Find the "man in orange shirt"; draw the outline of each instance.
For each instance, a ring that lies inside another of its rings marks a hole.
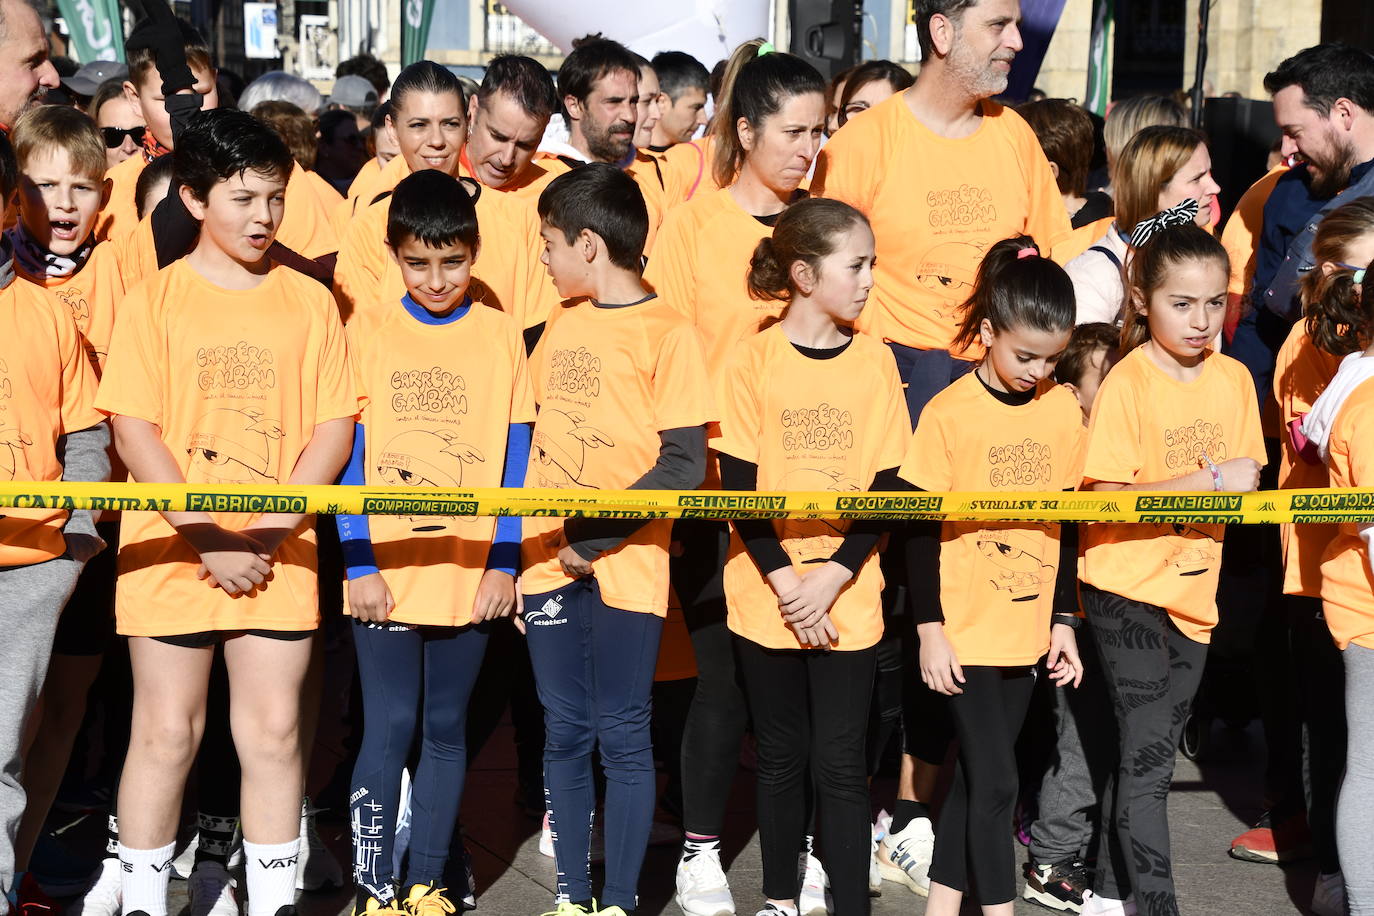
[[[705,110],[709,85],[709,71],[691,55],[677,51],[665,51],[654,56],[651,63],[659,82],[659,100],[662,110],[660,118],[653,130],[649,151],[658,157],[675,145],[691,141],[698,129],[705,126],[707,120]]]
[[[637,56],[618,42],[598,37],[580,42],[558,71],[557,86],[568,136],[566,143],[546,140],[541,149],[550,157],[562,161],[569,169],[586,162],[604,162],[617,165],[627,165],[634,153],[634,137],[638,116],[640,74]]]
[[[999,240],[1019,234],[1031,235],[1047,254],[1071,236],[1070,222],[1048,162],[1030,127],[1017,114],[991,100],[1006,89],[1012,60],[1022,47],[1019,0],[919,0],[916,18],[923,62],[917,82],[838,131],[819,154],[811,193],[846,201],[868,215],[878,243],[875,284],[859,328],[886,340],[896,355],[913,428],[927,401],[970,369],[977,352],[951,351],[960,312],[985,251]],[[905,685],[920,712],[904,728],[920,742],[909,747],[892,826],[879,854],[895,865],[919,873],[929,860],[928,825],[925,803],[931,800],[951,729],[919,679]]]

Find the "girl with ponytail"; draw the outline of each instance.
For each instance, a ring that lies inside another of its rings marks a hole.
[[[759,916],[813,911],[798,895],[799,855],[806,847],[810,816],[806,781],[813,781],[834,913],[868,914],[871,843],[866,757],[866,733],[882,620],[877,544],[885,522],[735,520],[724,578],[728,628],[752,713],[758,745],[758,808],[765,902]],[[787,304],[782,320],[737,347],[718,387],[720,471],[724,488],[741,490],[892,490],[906,437],[906,415],[895,360],[883,343],[853,330],[872,285],[874,238],[864,216],[839,201],[816,199],[800,202],[783,213],[772,236],[756,245],[746,280],[755,300]]]

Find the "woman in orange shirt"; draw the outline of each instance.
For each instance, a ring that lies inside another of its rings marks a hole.
[[[758,739],[758,807],[766,902],[759,914],[797,914],[798,866],[809,825],[806,782],[813,780],[835,912],[855,915],[869,912],[870,827],[866,776],[866,728],[882,622],[876,524],[825,521],[736,519],[724,581],[729,621]],[[747,278],[752,295],[787,303],[783,319],[738,348],[721,387],[720,460],[724,487],[742,490],[892,490],[905,437],[904,405],[895,361],[886,346],[852,329],[872,287],[873,236],[863,215],[845,203],[820,199],[801,202],[783,213],[772,237],[759,242]]]
[[[1216,597],[1224,524],[1104,524],[1087,525],[1080,570],[1082,602],[1093,630],[1119,723],[1120,759],[1113,810],[1103,820],[1094,890],[1083,895],[1085,912],[1120,912],[1121,901],[1133,891],[1140,916],[1172,916],[1178,912],[1172,875],[1166,804],[1176,745],[1203,671],[1210,635],[1217,622]],[[1087,488],[1102,491],[1253,491],[1265,456],[1254,384],[1244,365],[1209,348],[1224,323],[1229,266],[1225,249],[1209,232],[1195,225],[1164,229],[1140,246],[1130,264],[1127,295],[1131,310],[1123,330],[1122,357],[1103,382],[1093,408],[1084,478]],[[1111,865],[1124,861],[1129,871],[1120,874]]]
[[[794,199],[818,149],[824,118],[824,81],[810,65],[788,54],[760,53],[760,40],[740,45],[728,65],[715,126],[715,169],[722,188],[698,195],[667,213],[644,277],[666,301],[685,314],[700,331],[713,384],[720,386],[730,353],[783,311],[779,299],[752,299],[745,281],[751,254]],[[677,875],[677,901],[688,916],[708,916],[733,911],[733,901],[719,858],[719,843],[746,722],[744,703],[727,628],[721,577],[726,555],[727,529],[722,523],[701,521],[674,526],[683,553],[672,561],[672,577],[693,642],[700,677],[684,735],[684,822],[686,840]],[[713,486],[717,472],[709,462],[706,483]]]
[[[1055,684],[1076,686],[1083,676],[1074,634],[1074,530],[1056,524],[917,522],[907,543],[908,578],[920,645],[920,670],[927,688],[945,696],[960,746],[953,786],[938,823],[929,875],[929,915],[957,916],[971,876],[985,914],[1013,912],[1016,866],[1007,826],[1017,791],[1015,748],[1042,657]],[[1081,409],[1073,393],[1053,380],[1054,364],[1069,342],[1074,320],[1073,287],[1063,269],[1040,253],[1030,236],[996,242],[981,264],[954,345],[961,349],[977,341],[986,351],[976,368],[933,397],[923,410],[898,473],[919,490],[1025,491],[1073,489],[1079,478],[1084,437]]]

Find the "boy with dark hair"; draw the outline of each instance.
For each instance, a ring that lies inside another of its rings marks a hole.
[[[46,290],[14,275],[14,256],[7,239],[0,242],[0,450],[0,478],[21,481],[107,481],[109,429],[94,406],[97,378],[69,309]],[[106,546],[97,533],[92,512],[41,508],[7,508],[0,516],[0,618],[5,634],[0,660],[5,679],[0,704],[0,905],[0,913],[9,913],[11,893],[32,900],[32,878],[16,882],[14,841],[27,798],[19,779],[25,725],[44,684],[60,613],[72,593],[83,564]],[[0,134],[0,192],[7,201],[15,191],[16,161],[9,141]]]
[[[705,110],[710,76],[704,65],[687,53],[675,51],[665,51],[654,56],[651,64],[658,78],[662,113],[654,129],[651,150],[656,153],[663,152],[675,144],[690,141],[698,129],[706,124]]]
[[[545,779],[558,873],[558,897],[571,913],[634,914],[639,876],[656,801],[650,734],[650,696],[662,622],[667,606],[669,521],[533,518],[525,521],[522,555],[523,622],[546,720]],[[568,489],[694,489],[705,477],[706,425],[714,419],[702,348],[694,328],[675,309],[646,290],[638,271],[649,220],[642,194],[632,178],[612,165],[593,163],[555,178],[538,200],[545,262],[560,295],[570,300],[550,323],[530,363],[539,406],[529,467],[529,486]],[[587,858],[595,803],[590,754],[598,744],[606,777],[606,882],[595,911]]]
[[[292,158],[277,134],[245,113],[225,110],[196,114],[178,139],[173,184],[181,202],[202,227],[192,251],[133,290],[120,307],[97,407],[112,418],[119,453],[135,481],[248,484],[266,492],[279,484],[330,484],[346,462],[358,405],[342,327],[329,291],[294,269],[273,266],[266,256],[281,221]],[[129,512],[122,521],[116,608],[117,629],[129,638],[135,688],[130,746],[119,788],[123,912],[163,916],[184,782],[200,739],[211,660],[221,643],[231,685],[231,729],[242,768],[242,821],[250,916],[293,916],[303,770],[299,737],[302,688],[319,619],[313,525],[294,513]]]
[[[466,765],[467,706],[487,647],[489,622],[515,609],[521,519],[341,515],[337,521],[345,558],[365,725],[350,792],[358,915],[397,906],[392,852],[401,777],[416,732],[420,735],[420,754],[411,791],[411,845],[399,906],[412,913],[452,911],[454,903],[441,886],[459,808]],[[480,254],[477,209],[459,181],[438,170],[421,170],[400,181],[392,195],[386,230],[388,250],[400,269],[406,293],[365,312],[347,328],[361,396],[368,398],[342,484],[431,488],[522,486],[527,463],[535,403],[526,370],[522,330],[509,316],[468,297],[472,263]]]

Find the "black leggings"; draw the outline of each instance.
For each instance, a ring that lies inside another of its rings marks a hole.
[[[1175,916],[1179,913],[1172,872],[1167,801],[1179,739],[1203,673],[1208,646],[1183,636],[1162,608],[1094,588],[1081,584],[1082,603],[1092,626],[1107,685],[1115,707],[1120,745],[1120,762],[1115,781],[1103,798],[1103,812],[1111,812],[1101,828],[1095,890],[1104,897],[1123,900],[1132,891],[1140,916]],[[1125,861],[1128,874],[1122,875],[1102,863]]]
[[[739,749],[747,723],[746,705],[727,621],[722,579],[729,535],[723,522],[678,522],[673,533],[682,546],[683,554],[672,559],[671,576],[692,642],[698,674],[695,691],[683,730],[681,764],[684,830],[699,836],[718,836],[723,832],[725,812],[738,766]]]
[[[1016,897],[1016,863],[1010,831],[1012,810],[1019,793],[1015,746],[1035,685],[1035,667],[964,666],[963,693],[947,699],[960,749],[951,787],[938,821],[929,880],[956,890],[967,891],[971,874],[982,906],[1010,903]]]
[[[805,799],[808,768],[814,781],[821,826],[821,839],[836,913],[859,916],[870,911],[868,888],[871,832],[865,753],[866,731],[874,677],[876,648],[848,651],[770,650],[735,635],[739,661],[754,718],[758,747],[757,802],[765,897],[780,900],[796,899],[799,882],[798,862],[808,825]]]

